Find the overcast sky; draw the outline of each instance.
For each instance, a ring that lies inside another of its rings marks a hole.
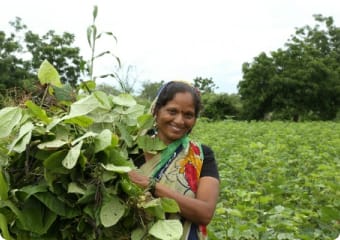
[[[130,65],[134,67],[134,73],[132,78],[138,78],[140,82],[146,81],[156,82],[174,80],[185,80],[192,81],[195,77],[212,78],[218,88],[217,92],[236,93],[238,81],[243,78],[241,69],[243,62],[250,62],[262,52],[268,53],[282,47],[294,32],[296,27],[302,27],[306,25],[315,26],[313,14],[320,14],[333,17],[336,25],[340,27],[340,0],[239,0],[235,1],[219,0],[167,0],[60,0],[56,1],[38,0],[5,0],[0,6],[0,30],[8,31],[10,22],[19,16],[31,31],[44,35],[49,30],[55,30],[58,35],[67,32],[76,34],[76,45],[81,47],[83,57],[89,57],[89,51],[86,38],[86,30],[92,21],[92,13],[94,4],[98,6],[98,15],[96,24],[100,32],[112,32],[118,39],[117,45],[109,38],[103,38],[97,43],[102,50],[110,50],[120,58],[125,68]],[[98,72],[105,73],[113,69],[115,62],[111,59],[106,59],[99,66],[95,66]],[[135,86],[139,90],[140,83]]]

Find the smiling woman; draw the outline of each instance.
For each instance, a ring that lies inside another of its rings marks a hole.
[[[196,142],[189,139],[189,134],[194,126],[201,107],[201,103],[199,94],[194,87],[186,83],[182,82],[171,81],[164,85],[160,90],[156,99],[153,104],[152,111],[155,121],[155,129],[148,131],[153,137],[158,138],[168,146],[158,154],[144,152],[133,160],[140,171],[131,171],[129,174],[130,179],[138,185],[150,191],[154,197],[168,198],[175,199],[181,211],[177,214],[169,216],[169,218],[176,218],[181,220],[184,230],[181,239],[186,240],[206,239],[207,235],[207,231],[206,227],[213,217],[219,193],[219,175],[213,152],[209,147]]]

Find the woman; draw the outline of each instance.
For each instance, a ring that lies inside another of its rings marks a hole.
[[[206,227],[213,217],[219,193],[219,176],[213,152],[208,146],[202,145],[190,140],[188,136],[195,124],[201,107],[201,101],[198,91],[188,83],[172,81],[165,84],[160,90],[152,108],[152,113],[155,119],[156,130],[152,133],[166,144],[168,148],[157,154],[153,155],[149,153],[144,153],[142,158],[135,159],[135,164],[142,171],[133,171],[129,172],[129,176],[132,181],[143,188],[150,188],[154,196],[172,198],[177,202],[180,208],[180,214],[183,224],[184,232],[182,238],[186,240],[205,239],[207,234]]]

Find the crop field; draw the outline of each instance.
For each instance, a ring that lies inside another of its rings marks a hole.
[[[303,123],[283,122],[236,122],[232,121],[208,122],[200,120],[192,133],[193,137],[210,146],[214,150],[219,169],[221,181],[220,196],[215,215],[209,226],[210,239],[324,239],[334,239],[340,234],[340,123],[330,122],[307,122]]]

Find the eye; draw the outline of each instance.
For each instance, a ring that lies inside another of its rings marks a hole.
[[[191,119],[195,117],[194,113],[190,112],[186,113],[185,112],[184,117],[187,119]]]
[[[178,112],[174,109],[167,109],[168,114],[172,115],[176,115],[177,113]]]

